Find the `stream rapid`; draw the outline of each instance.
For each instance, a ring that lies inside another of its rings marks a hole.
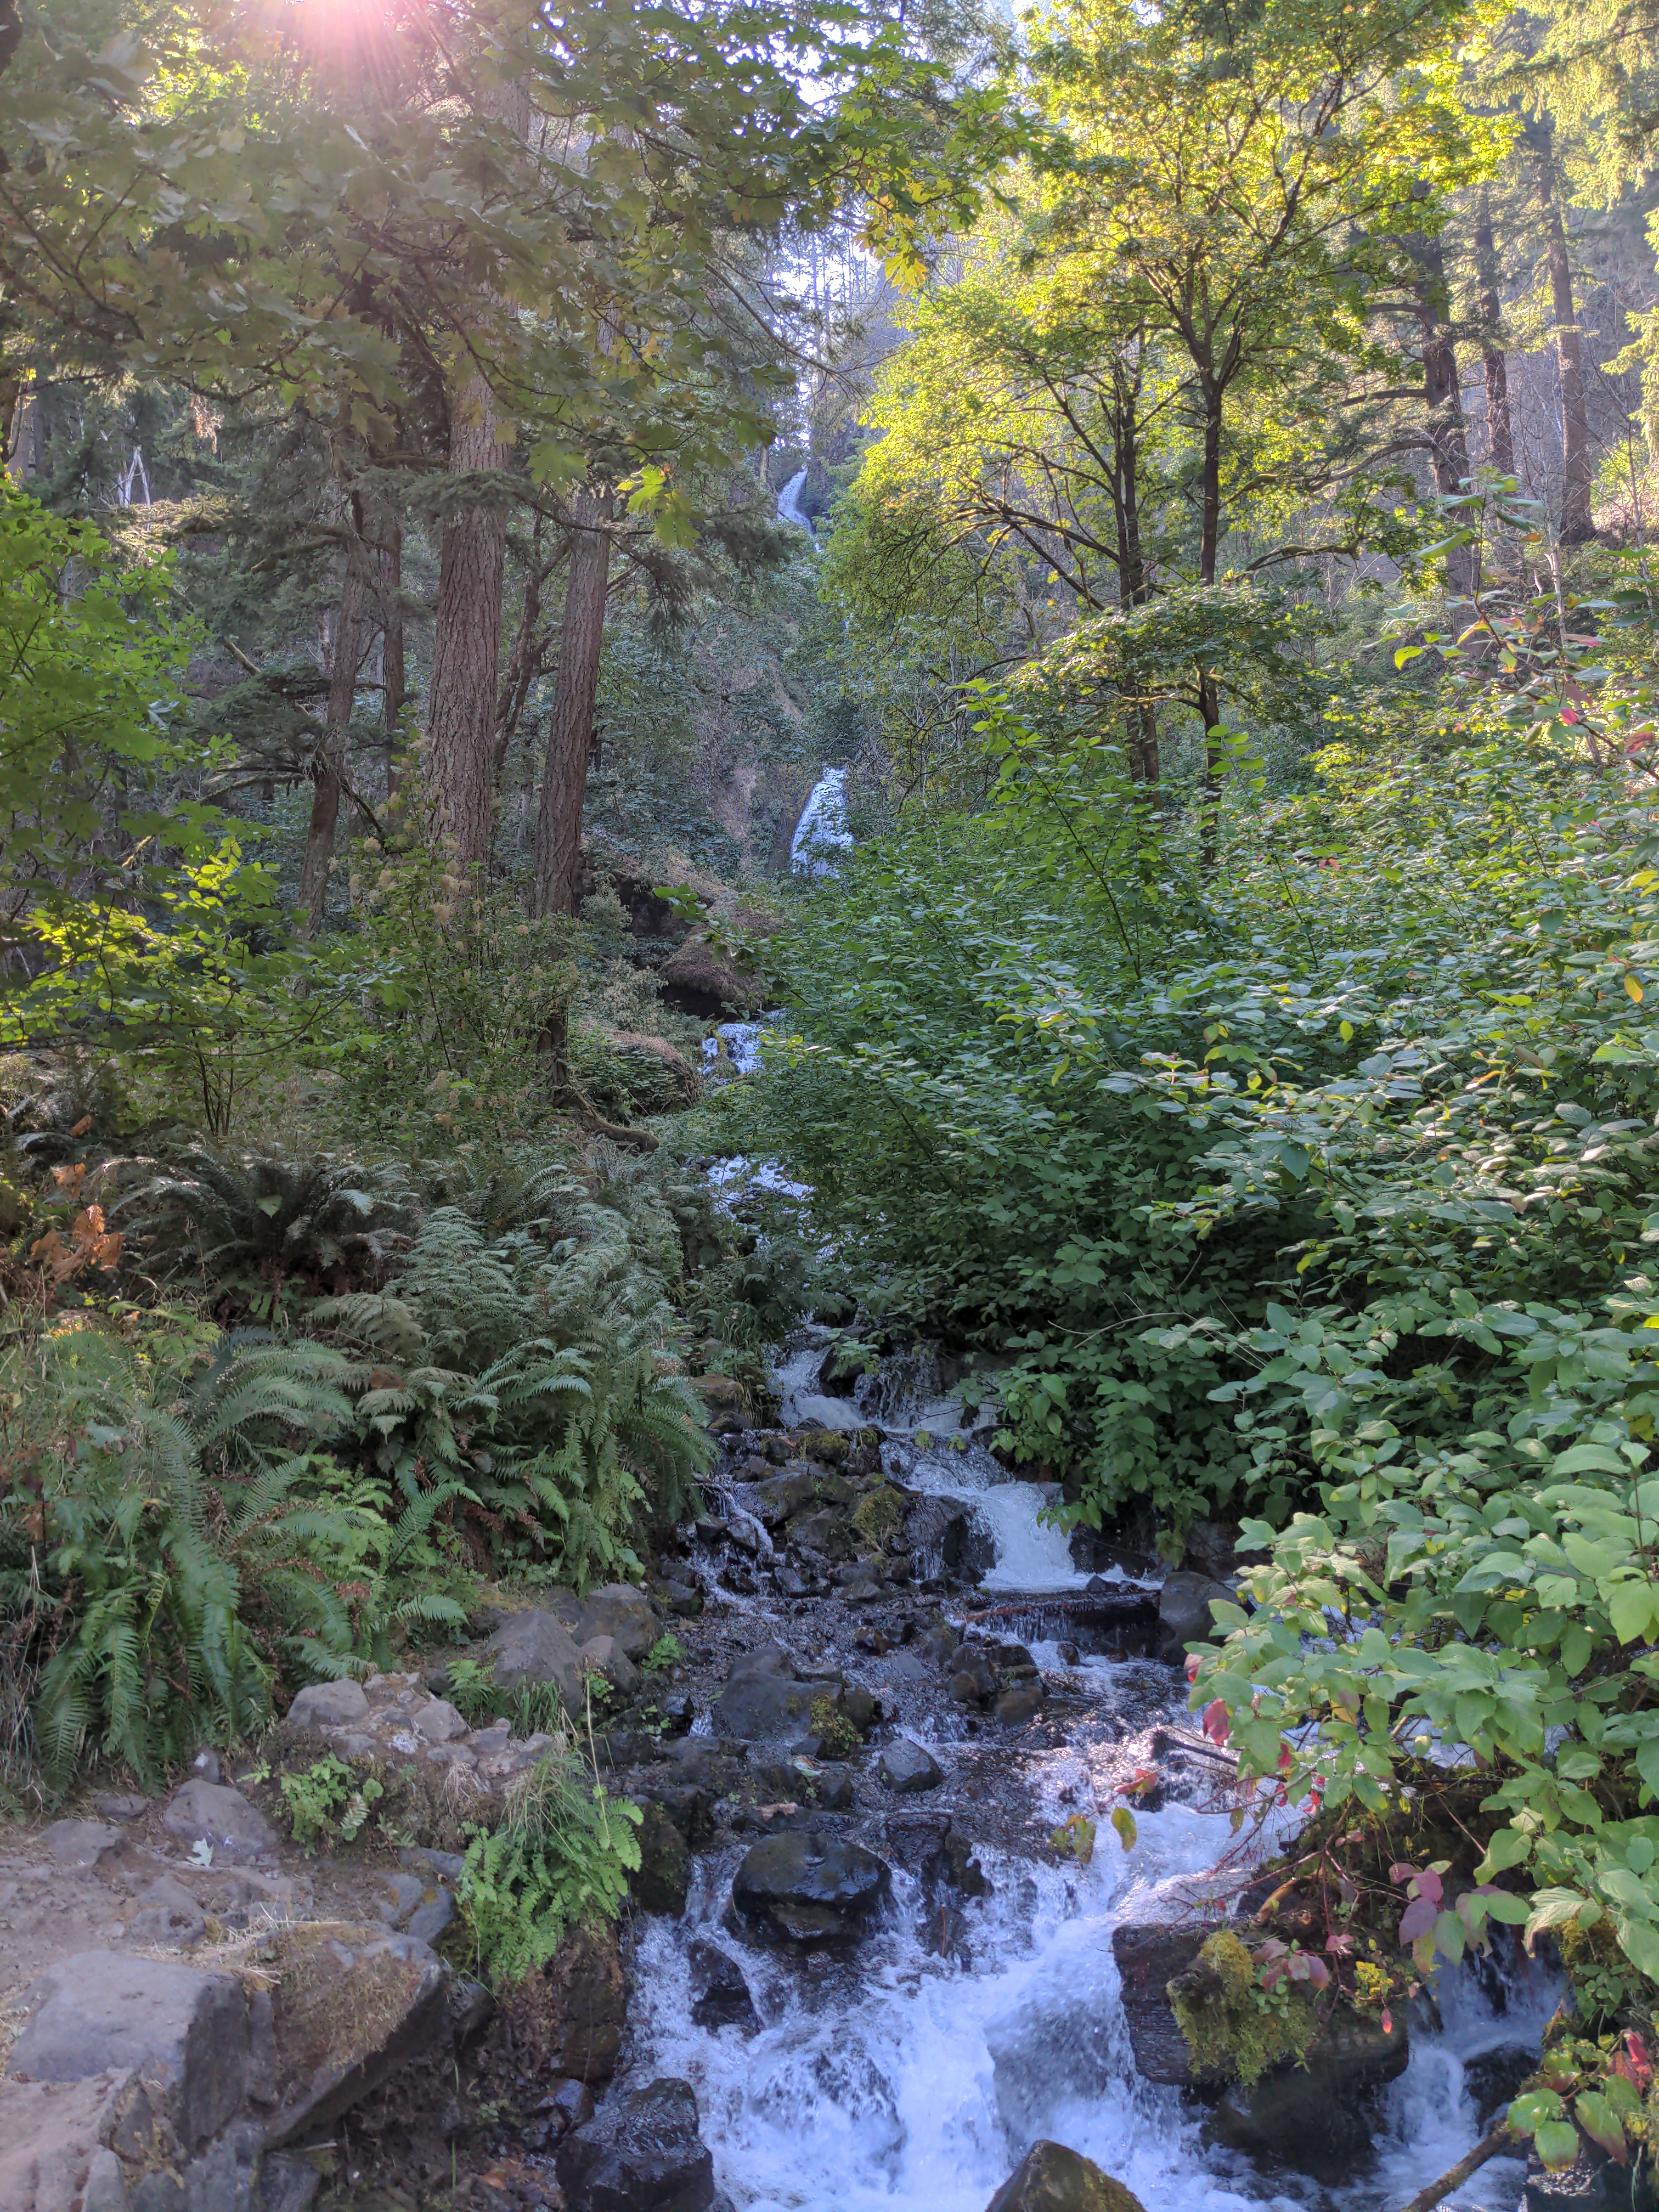
[[[737,2212],[981,2212],[1032,2142],[1046,2136],[1084,2154],[1132,2190],[1149,2212],[1395,2212],[1473,2148],[1483,2130],[1480,2079],[1495,2057],[1536,2049],[1559,1985],[1543,1968],[1442,1972],[1434,2005],[1418,2004],[1408,2069],[1379,2099],[1373,2148],[1333,2179],[1260,2164],[1205,2140],[1203,2106],[1137,2075],[1111,1942],[1117,1924],[1158,1918],[1204,1896],[1204,1876],[1231,1846],[1231,1796],[1218,1786],[1175,1790],[1159,1809],[1139,1812],[1134,1848],[1122,1850],[1109,1824],[1127,1737],[1150,1741],[1149,1723],[1192,1734],[1182,1685],[1175,1669],[1146,1658],[1092,1656],[1042,1635],[1041,1602],[1089,1587],[1063,1534],[1042,1517],[1050,1492],[1009,1479],[975,1431],[970,1394],[941,1395],[926,1356],[890,1358],[838,1401],[817,1386],[828,1332],[812,1330],[775,1369],[786,1426],[823,1420],[879,1428],[884,1471],[913,1490],[966,1502],[992,1556],[980,1589],[1013,1611],[1006,1632],[1024,1636],[1046,1680],[1066,1692],[1068,1721],[1060,1747],[1009,1756],[1040,1805],[1039,1833],[1079,1811],[1099,1824],[1093,1861],[1080,1868],[976,1843],[990,1893],[966,1902],[948,1942],[931,1925],[918,1876],[895,1863],[892,1906],[851,1956],[802,1960],[741,1949],[761,2030],[693,2026],[690,1947],[702,1939],[734,1948],[720,1921],[741,1849],[700,1859],[683,1919],[647,1923],[635,1954],[635,2078],[675,2075],[694,2084],[718,2180]],[[704,1574],[710,1604],[742,1609],[745,1627],[789,1647],[798,1626],[769,1558],[745,1554],[728,1590],[718,1560]],[[1522,2165],[1503,2158],[1443,2200],[1443,2212],[1513,2212],[1523,2197]],[[918,1726],[899,1701],[900,1724],[951,1774],[969,1746],[961,1720]],[[892,1703],[879,1661],[866,1675]],[[900,1803],[923,1815],[935,1801],[908,1797]]]

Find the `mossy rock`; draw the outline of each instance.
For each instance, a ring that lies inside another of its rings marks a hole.
[[[1315,2005],[1302,1990],[1294,1990],[1282,2007],[1259,2002],[1257,1966],[1236,1931],[1224,1927],[1206,1940],[1192,1966],[1167,1984],[1167,1996],[1190,2053],[1194,2074],[1211,2082],[1236,2081],[1249,2086],[1285,2061],[1303,2062],[1321,2027]]]
[[[906,1503],[901,1493],[890,1484],[884,1481],[872,1487],[851,1514],[851,1524],[860,1535],[873,1545],[884,1545],[902,1528]]]
[[[817,1738],[818,1755],[824,1759],[839,1760],[850,1757],[862,1747],[864,1739],[858,1727],[826,1692],[813,1698],[809,1715],[811,1731]]]
[[[810,1427],[800,1431],[795,1440],[795,1449],[805,1456],[830,1466],[838,1465],[846,1456],[851,1446],[849,1438],[839,1431],[825,1427]]]

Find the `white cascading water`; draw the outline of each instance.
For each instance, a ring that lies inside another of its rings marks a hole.
[[[845,768],[826,768],[807,799],[792,839],[790,861],[793,873],[816,876],[835,874],[841,854],[852,848],[854,841],[846,823]]]
[[[1234,1842],[1228,1812],[1176,1802],[1138,1815],[1138,1841],[1126,1854],[1108,1826],[1124,1729],[1145,1730],[1150,1711],[1190,1729],[1183,1694],[1167,1669],[1146,1662],[1089,1659],[1069,1670],[1069,1687],[1087,1696],[1091,1712],[1064,1747],[1042,1754],[1041,1828],[1079,1810],[1097,1820],[1099,1842],[1091,1866],[1064,1869],[981,1847],[976,1853],[993,1892],[964,1905],[960,1943],[945,1958],[921,1940],[918,1884],[896,1866],[892,1905],[851,1958],[803,1963],[739,1944],[720,1926],[740,1851],[700,1861],[684,1919],[644,1923],[635,1956],[635,2078],[675,2075],[694,2084],[719,2183],[738,2212],[981,2212],[1033,2141],[1055,2139],[1092,2159],[1155,2212],[1394,2212],[1473,2148],[1480,2126],[1466,2072],[1484,2053],[1538,2043],[1560,1986],[1542,1967],[1443,1977],[1439,2022],[1418,2022],[1407,2071],[1386,2094],[1374,2150],[1334,2185],[1255,2164],[1202,2140],[1203,2111],[1135,2073],[1110,1942],[1115,1924],[1159,1917],[1158,1893],[1176,1884],[1184,1904],[1203,1896],[1203,1878]],[[998,1549],[985,1589],[1053,1593],[1083,1583],[1063,1536],[1038,1518],[1050,1492],[1007,1480],[981,1443],[945,1441],[963,1430],[960,1402],[893,1389],[890,1374],[860,1383],[856,1403],[815,1393],[825,1332],[776,1370],[787,1422],[811,1419],[840,1405],[839,1426],[878,1420],[889,1471],[913,1486],[969,1501]],[[702,1937],[738,1956],[763,2025],[757,2034],[693,2026],[688,1945]],[[1516,2212],[1524,2190],[1520,2164],[1494,2160],[1443,2202],[1441,2212]],[[949,1773],[963,1741],[915,1730]],[[1037,1645],[1045,1672],[1060,1668],[1058,1646]]]
[[[777,495],[777,512],[781,520],[812,533],[812,526],[810,519],[800,507],[799,500],[807,481],[807,471],[804,467],[791,477]]]

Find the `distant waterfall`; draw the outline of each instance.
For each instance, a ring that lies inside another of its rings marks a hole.
[[[799,499],[807,480],[807,470],[800,469],[789,479],[778,495],[777,509],[780,519],[812,534],[812,524],[799,505]]]
[[[791,846],[791,869],[797,874],[823,875],[835,873],[841,853],[852,848],[854,840],[847,826],[844,787],[847,771],[844,768],[827,768],[808,798],[794,832]]]

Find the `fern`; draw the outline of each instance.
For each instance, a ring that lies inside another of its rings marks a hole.
[[[673,1324],[659,1276],[639,1261],[622,1217],[562,1179],[550,1176],[535,1188],[544,1212],[535,1230],[517,1224],[494,1238],[459,1205],[437,1207],[424,1219],[395,1281],[386,1291],[330,1300],[314,1316],[383,1358],[407,1362],[398,1371],[377,1370],[356,1405],[356,1421],[368,1461],[413,1500],[443,1488],[445,1518],[463,1534],[482,1565],[517,1553],[577,1586],[639,1571],[633,1536],[647,1516],[679,1517],[709,1452],[695,1398],[662,1350]]]
[[[193,1380],[142,1363],[131,1347],[89,1320],[11,1345],[0,1357],[0,1416],[7,1458],[27,1472],[0,1503],[0,1607],[40,1676],[31,1717],[35,1755],[49,1783],[59,1785],[89,1752],[149,1778],[204,1741],[247,1738],[269,1721],[280,1672],[340,1672],[387,1623],[354,1615],[341,1592],[368,1568],[367,1596],[392,1538],[385,1519],[364,1502],[331,1500],[314,1440],[349,1427],[350,1362],[319,1345],[286,1346],[258,1336],[227,1340],[204,1374]]]

